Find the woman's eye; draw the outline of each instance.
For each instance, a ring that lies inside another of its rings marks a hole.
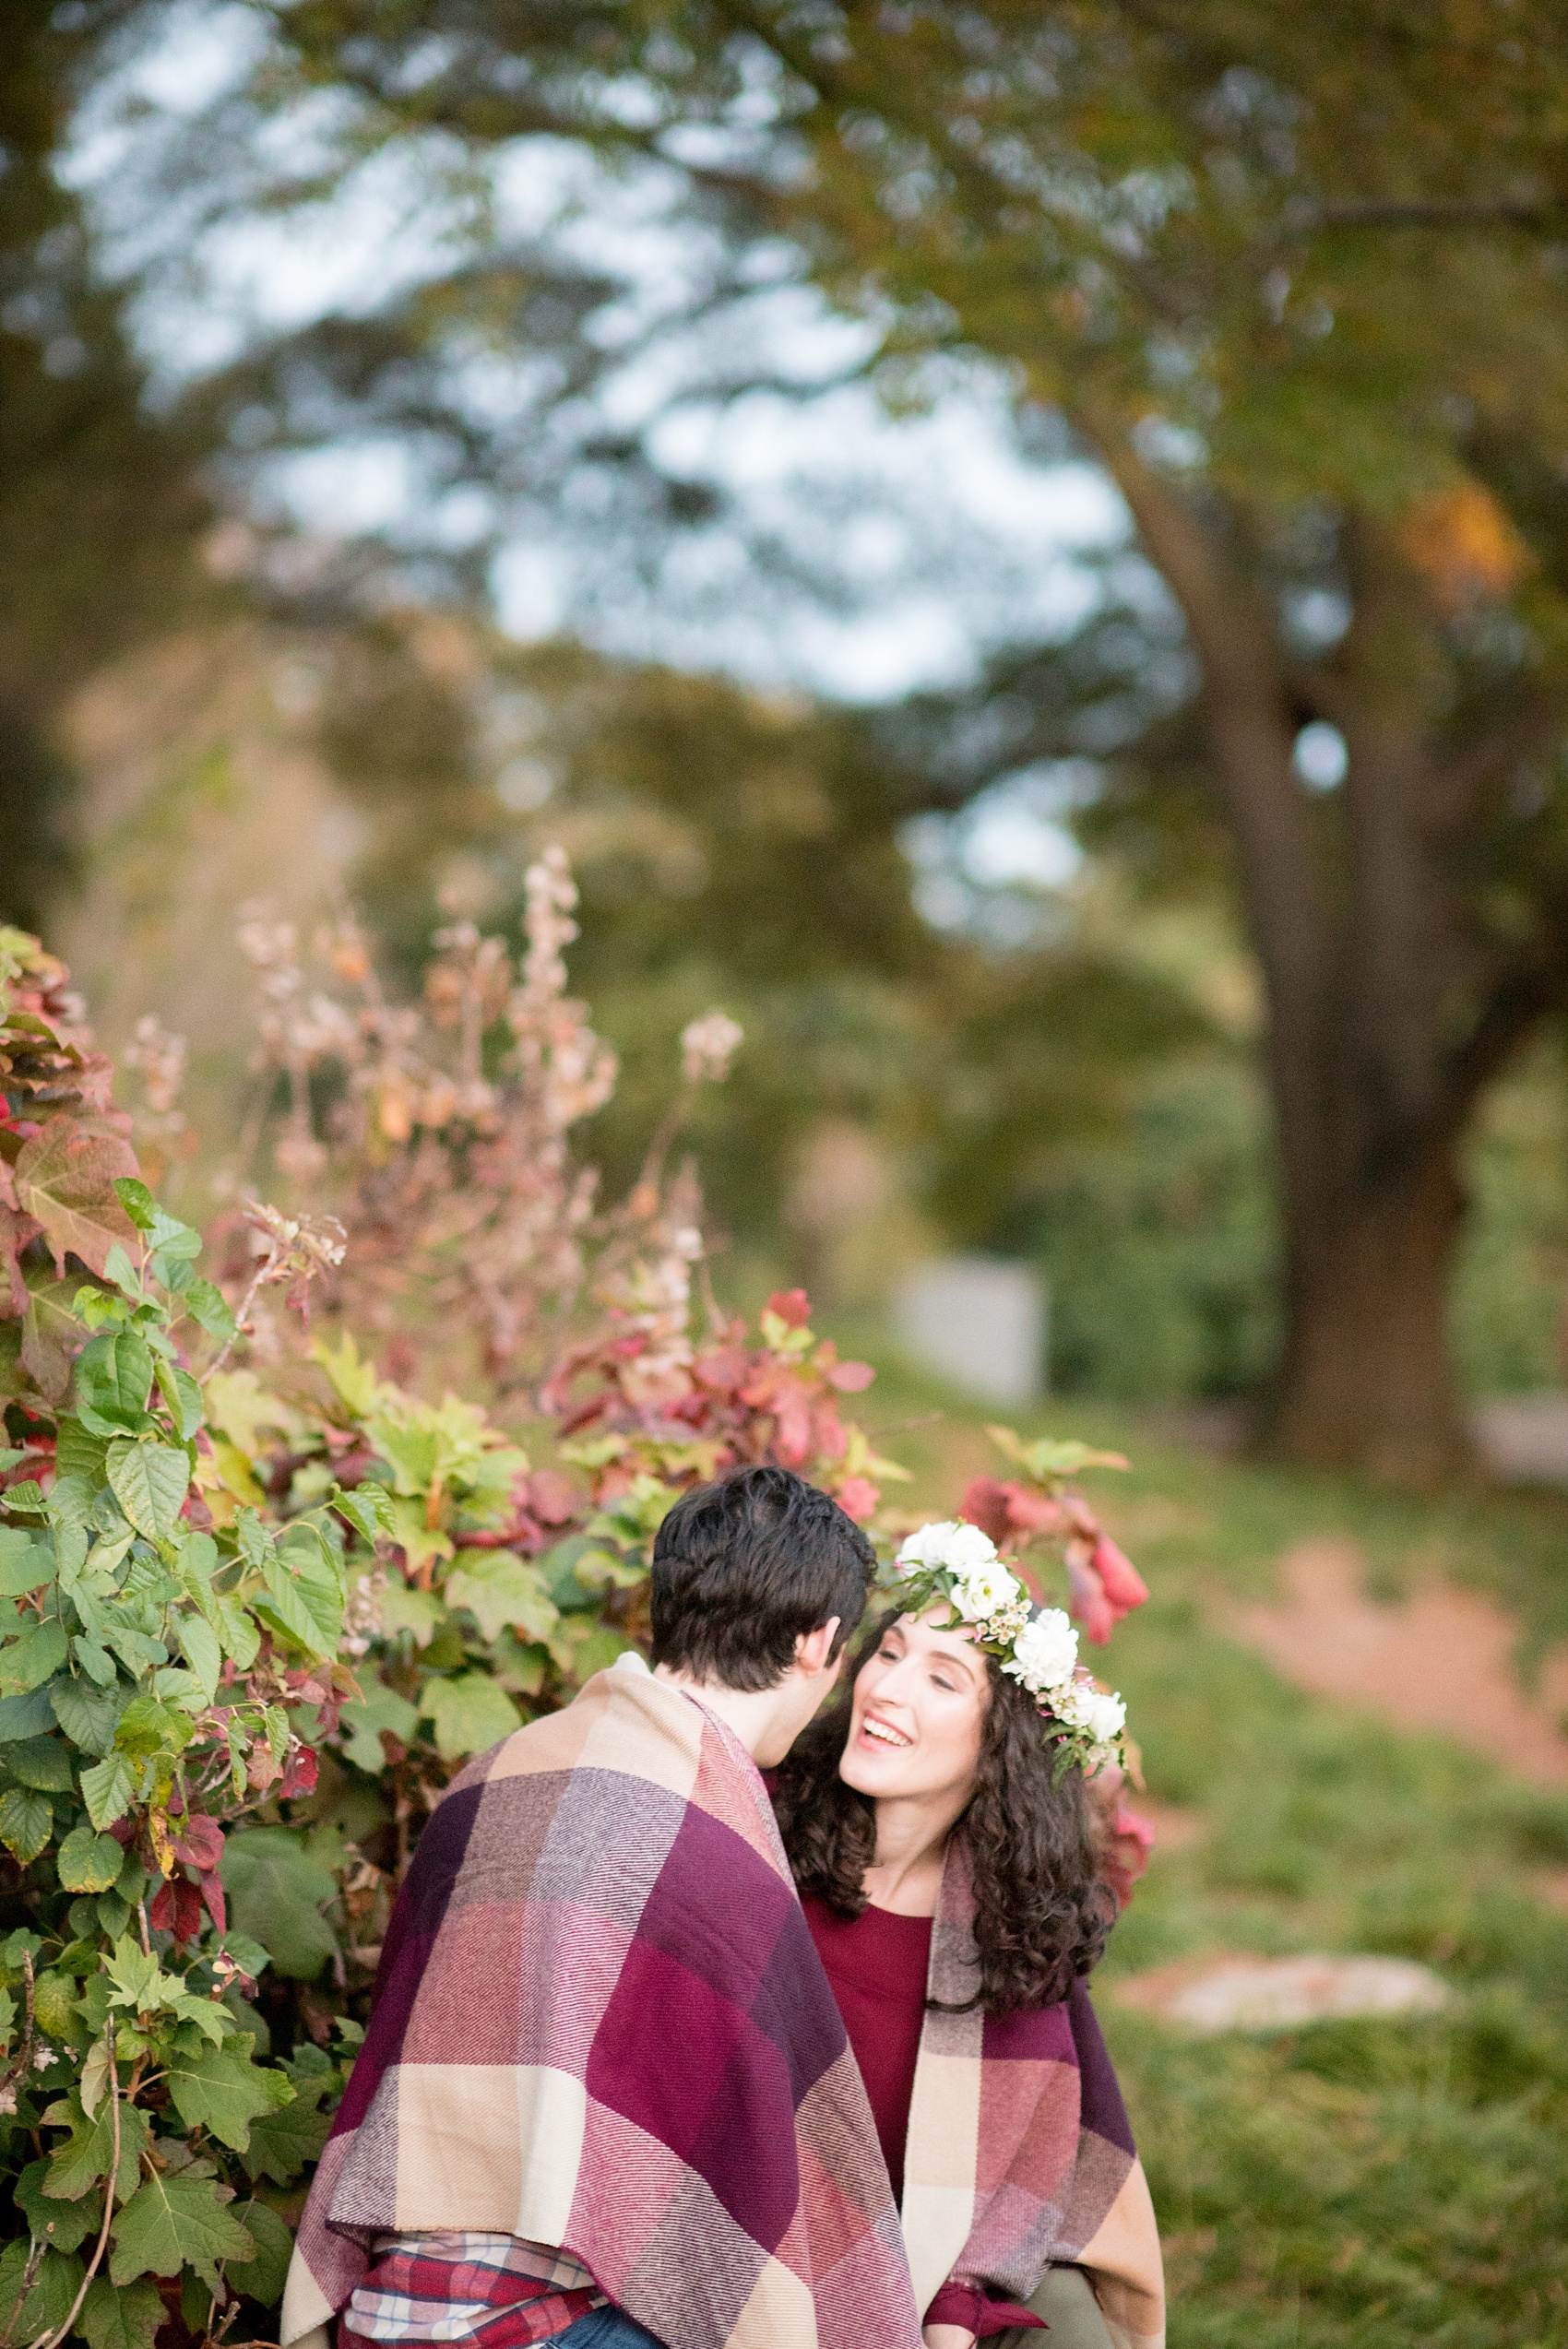
[[[952,1680],[938,1674],[934,1674],[931,1677],[935,1686],[949,1692],[956,1692],[956,1685]]]

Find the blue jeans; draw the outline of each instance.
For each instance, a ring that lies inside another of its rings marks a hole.
[[[619,2308],[607,2306],[578,2318],[549,2345],[549,2349],[663,2349],[657,2338]]]

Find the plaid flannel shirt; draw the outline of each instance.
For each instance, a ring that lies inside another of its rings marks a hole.
[[[564,2253],[513,2236],[478,2231],[384,2234],[373,2245],[374,2266],[350,2296],[342,2319],[345,2333],[373,2343],[482,2343],[485,2349],[518,2349],[552,2339],[589,2310],[606,2305],[588,2271]]]

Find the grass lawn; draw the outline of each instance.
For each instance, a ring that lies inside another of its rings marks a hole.
[[[1151,1603],[1116,1633],[1107,1667],[1128,1699],[1152,1797],[1201,1815],[1197,1840],[1157,1855],[1099,1977],[1099,2007],[1121,2071],[1160,2216],[1172,2296],[1171,2349],[1538,2349],[1568,2343],[1568,1919],[1543,1898],[1543,1870],[1568,1869],[1568,1797],[1524,1787],[1466,1750],[1299,1693],[1223,1631],[1228,1601],[1272,1597],[1280,1551],[1307,1534],[1346,1534],[1364,1547],[1372,1595],[1389,1596],[1434,1569],[1492,1592],[1520,1616],[1524,1664],[1568,1630],[1568,1501],[1519,1496],[1400,1501],[1337,1482],[1200,1456],[1156,1440],[1128,1414],[1059,1404],[1020,1424],[1116,1445],[1134,1457],[1131,1477],[1098,1476],[1090,1489],[1152,1588]],[[1382,1951],[1436,1966],[1454,1994],[1443,2016],[1325,2024],[1265,2036],[1194,2040],[1113,2000],[1117,1974],[1208,1951]],[[950,1512],[968,1474],[994,1464],[980,1412],[890,1367],[863,1402],[882,1449],[916,1469],[915,1503]]]

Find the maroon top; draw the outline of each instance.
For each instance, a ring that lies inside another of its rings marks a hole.
[[[932,1918],[899,1916],[870,1904],[852,1921],[838,1916],[814,1894],[806,1893],[802,1904],[862,2077],[897,2204],[902,2201],[906,2140],[926,1999]],[[1040,2319],[1022,2307],[990,2299],[972,2286],[950,2281],[940,2287],[922,2321],[965,2326],[980,2339],[1016,2325],[1040,2329]]]

